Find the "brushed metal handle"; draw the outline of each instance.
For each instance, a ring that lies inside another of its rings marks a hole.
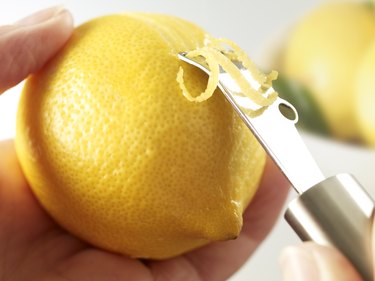
[[[374,201],[354,177],[348,174],[340,174],[325,180],[310,188],[290,203],[285,215],[286,220],[303,241],[314,241],[319,244],[334,246],[344,254],[353,265],[365,281],[373,281],[372,250],[371,234],[372,230],[372,223],[374,212]]]

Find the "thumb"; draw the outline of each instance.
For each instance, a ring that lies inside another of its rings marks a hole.
[[[58,51],[71,35],[73,28],[73,21],[70,13],[61,7],[53,7],[36,13],[12,25],[4,26],[0,27],[0,94],[9,88],[15,85],[40,68]]]
[[[322,246],[312,242],[307,242],[297,246],[287,247],[282,253],[280,257],[280,265],[283,273],[284,281],[315,281],[319,280],[330,281],[362,281],[362,279],[350,263],[340,252],[333,248],[325,246]]]

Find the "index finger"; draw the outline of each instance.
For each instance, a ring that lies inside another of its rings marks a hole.
[[[54,7],[36,13],[28,17],[13,25],[4,26],[0,27],[0,94],[9,88],[20,82],[30,74],[38,70],[61,48],[71,35],[73,28],[73,22],[71,14],[66,10],[60,7]]]

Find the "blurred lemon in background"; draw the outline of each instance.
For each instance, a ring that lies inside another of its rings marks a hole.
[[[356,109],[358,113],[358,122],[361,130],[361,134],[366,142],[367,143],[375,148],[375,39],[373,43],[369,48],[365,54],[363,58],[358,72],[356,84],[356,88],[357,100]]]
[[[357,121],[356,92],[356,79],[358,70],[364,55],[370,44],[375,39],[375,16],[372,6],[363,3],[339,2],[323,4],[303,18],[292,30],[285,46],[282,65],[280,67],[280,71],[289,78],[296,81],[310,92],[320,109],[324,118],[327,122],[329,129],[335,137],[343,139],[358,139],[360,134]]]
[[[264,151],[221,94],[217,93],[204,103],[191,103],[183,96],[176,81],[176,75],[181,64],[177,56],[178,52],[195,49],[203,44],[205,33],[202,29],[184,20],[168,16],[145,14],[124,14],[99,18],[77,27],[71,39],[61,52],[38,73],[28,79],[19,106],[17,126],[16,146],[21,165],[30,184],[38,199],[51,216],[68,230],[96,246],[135,257],[160,259],[174,256],[213,241],[232,239],[239,234],[242,224],[242,214],[257,189],[265,162]],[[191,66],[183,65],[185,72],[185,82],[191,93],[197,95],[205,89],[207,81],[205,74]]]

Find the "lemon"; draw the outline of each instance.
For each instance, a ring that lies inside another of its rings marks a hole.
[[[205,32],[194,24],[172,16],[135,13],[99,17],[78,27],[64,49],[39,72],[28,79],[20,101],[17,122],[16,146],[21,165],[34,193],[42,205],[55,220],[72,233],[96,246],[133,257],[160,259],[175,256],[213,241],[232,239],[239,234],[242,224],[242,214],[257,189],[265,162],[265,153],[219,92],[203,103],[190,102],[182,94],[176,79],[179,66],[183,67],[186,86],[192,94],[198,95],[206,88],[207,78],[201,71],[181,62],[177,57],[178,52],[195,49],[203,44]]]
[[[356,107],[359,126],[360,124],[361,134],[364,140],[371,146],[375,147],[375,95],[374,91],[375,87],[375,40],[365,54],[359,69],[356,84],[356,94],[357,100]]]
[[[331,130],[336,137],[344,139],[357,138],[359,131],[355,115],[355,79],[362,56],[375,36],[375,16],[372,8],[362,3],[339,2],[323,4],[304,18],[292,31],[286,45],[283,69],[284,73],[308,88],[315,98]]]

